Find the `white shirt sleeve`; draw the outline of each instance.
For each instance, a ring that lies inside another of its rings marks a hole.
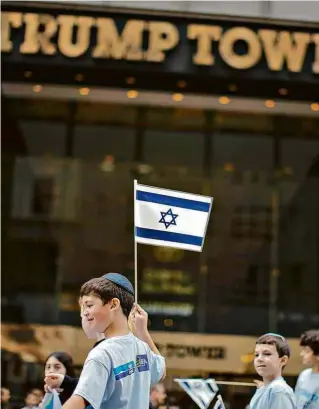
[[[296,407],[295,403],[292,398],[292,397],[285,393],[280,392],[276,392],[276,393],[271,394],[269,405],[269,409],[296,409]]]
[[[94,359],[88,359],[85,363],[77,386],[74,392],[75,395],[79,395],[84,399],[95,409],[99,409],[101,405],[106,390],[107,384],[109,377],[109,371],[107,367],[102,363]]]
[[[166,366],[164,357],[160,355],[155,354],[154,352],[150,351],[150,365],[151,381],[151,385],[153,385],[159,382],[162,378],[164,374],[165,370],[165,366]]]

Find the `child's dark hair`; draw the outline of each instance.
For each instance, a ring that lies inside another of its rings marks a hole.
[[[95,295],[101,299],[103,304],[104,305],[110,301],[114,298],[119,299],[122,310],[125,316],[128,318],[133,306],[134,302],[134,296],[123,288],[112,282],[102,277],[99,278],[94,278],[83,284],[80,291],[80,297],[92,294]]]
[[[313,351],[314,355],[319,356],[319,330],[308,330],[301,335],[300,342],[300,346],[307,346]]]
[[[275,334],[269,333],[270,334],[265,334],[258,338],[256,342],[256,346],[258,344],[262,344],[275,345],[277,351],[280,358],[284,356],[290,357],[290,348],[286,339],[280,335],[279,334]]]
[[[50,357],[52,357],[56,358],[59,362],[63,364],[66,369],[66,375],[73,377],[75,376],[74,369],[73,365],[74,365],[72,357],[67,353],[65,352],[56,351],[56,352],[51,353],[47,358],[45,362],[45,366]]]

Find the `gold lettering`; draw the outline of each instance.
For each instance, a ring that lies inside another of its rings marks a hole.
[[[90,30],[94,23],[94,18],[90,17],[79,17],[64,15],[58,17],[58,21],[60,25],[58,43],[59,49],[64,56],[73,57],[78,57],[82,55],[87,51],[90,44]],[[72,40],[73,36],[74,27],[77,27],[76,40],[74,44]]]
[[[25,35],[23,44],[20,47],[20,52],[24,54],[34,54],[40,51],[44,54],[49,55],[55,54],[56,50],[56,46],[50,42],[57,29],[57,23],[55,19],[51,16],[46,14],[42,14],[26,13],[24,16],[24,21],[26,24]],[[40,33],[41,26],[43,26],[43,31],[42,29]]]
[[[92,53],[92,58],[106,58],[118,60],[160,62],[165,61],[166,53],[178,45],[180,35],[177,27],[169,22],[133,20],[128,20],[120,34],[113,18],[95,18],[88,16],[61,15],[56,17],[46,14],[10,12],[2,12],[1,17],[1,52],[12,52],[16,40],[11,40],[13,29],[20,29],[20,35],[25,34],[19,49],[22,54],[32,54],[41,53],[45,55],[54,55],[58,50],[67,57],[76,58],[85,55],[91,46],[91,30],[95,25],[97,29],[96,45]],[[319,74],[319,33],[312,34],[301,32],[278,31],[267,29],[260,29],[257,34],[254,30],[244,27],[233,27],[223,33],[223,27],[218,25],[190,24],[187,28],[187,39],[196,41],[196,53],[191,57],[194,64],[206,66],[211,66],[215,64],[215,56],[213,52],[213,42],[219,42],[218,47],[221,59],[232,68],[243,70],[251,68],[259,62],[264,52],[268,67],[273,71],[279,71],[287,67],[288,71],[297,73],[302,71],[310,43],[314,45],[314,59],[312,65],[312,73]],[[243,54],[235,53],[235,46],[238,41],[244,41],[247,45],[247,52]],[[148,49],[143,52],[143,35],[147,30],[149,34]],[[173,260],[173,255],[165,255]],[[54,43],[58,32],[57,44]]]
[[[283,69],[284,62],[286,61],[288,70],[292,72],[301,72],[305,58],[308,44],[309,44],[311,39],[309,34],[305,33],[290,33],[286,31],[277,32],[272,30],[265,30],[259,30],[259,35],[263,43],[266,58],[269,68],[274,71],[279,71]]]
[[[179,33],[175,25],[167,22],[150,22],[148,26],[149,26],[150,37],[149,38],[149,48],[145,53],[145,57],[146,61],[155,62],[161,62],[165,60],[165,53],[163,52],[174,48],[178,44],[179,38]]]
[[[220,39],[222,31],[221,27],[217,26],[213,26],[197,25],[193,24],[188,27],[187,37],[192,40],[197,40],[197,51],[193,58],[193,63],[200,65],[214,65],[214,57],[212,54],[212,40],[217,41]]]
[[[129,20],[126,24],[120,36],[113,20],[109,18],[98,18],[96,24],[98,29],[97,38],[97,45],[92,54],[94,58],[109,58],[131,60],[140,61],[143,57],[142,47],[143,35],[143,30],[146,29],[146,24],[144,21],[136,20]]]
[[[312,37],[312,39],[315,45],[315,60],[313,63],[312,68],[313,72],[318,74],[319,72],[319,34],[314,34]]]
[[[1,13],[1,52],[8,52],[12,51],[13,45],[12,41],[11,40],[11,28],[19,28],[22,24],[22,13],[18,13],[14,12],[15,13],[8,12],[5,12]]]
[[[262,51],[260,42],[258,38],[256,33],[249,29],[245,27],[237,27],[229,30],[224,34],[220,41],[219,47],[219,51],[221,56],[228,65],[234,68],[239,69],[248,69],[254,66],[260,60]],[[235,43],[240,40],[245,41],[248,45],[248,50],[247,54],[243,55],[236,54],[233,49]]]

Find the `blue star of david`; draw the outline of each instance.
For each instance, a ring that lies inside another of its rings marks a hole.
[[[159,223],[163,223],[164,224],[166,229],[170,226],[172,225],[176,225],[176,219],[178,216],[177,214],[173,214],[171,207],[167,212],[160,212],[162,217],[161,218],[159,221]],[[168,221],[167,222],[166,217],[170,218],[170,221]]]

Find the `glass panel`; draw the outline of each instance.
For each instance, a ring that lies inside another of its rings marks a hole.
[[[319,184],[318,165],[319,150],[318,119],[260,116],[238,113],[205,113],[201,110],[142,107],[86,102],[77,105],[74,126],[68,128],[68,143],[75,157],[65,158],[66,126],[72,124],[67,104],[63,103],[17,99],[4,101],[10,115],[3,115],[3,183],[2,187],[3,257],[3,320],[52,324],[79,325],[78,296],[80,285],[88,279],[108,271],[121,271],[133,281],[133,178],[148,185],[214,196],[214,201],[203,254],[139,245],[139,300],[149,313],[152,330],[245,334],[256,335],[269,330],[270,273],[274,267],[279,268],[277,314],[278,332],[283,331],[288,336],[298,336],[302,329],[318,324],[319,306],[317,294],[319,290],[318,266]],[[138,149],[144,162],[137,177],[133,164]],[[274,172],[274,133],[279,141],[276,161],[280,167]],[[203,172],[209,158],[212,176],[206,178]],[[278,259],[275,264],[270,254],[278,248]],[[274,212],[279,211],[279,221],[275,225]],[[275,230],[280,238],[274,242]],[[206,133],[211,132],[210,140]]]
[[[181,171],[189,169],[189,172],[194,169],[200,172],[202,167],[203,158],[204,140],[203,134],[197,133],[168,131],[148,130],[145,133],[144,159],[147,164],[153,165],[159,167],[170,167],[180,168]]]
[[[273,167],[273,140],[271,137],[257,134],[257,135],[246,133],[244,134],[224,133],[214,132],[212,151],[212,164],[215,170],[219,170],[223,169],[226,173],[236,171],[243,172],[247,172],[253,176],[253,172],[260,171],[271,171]],[[243,179],[246,175],[242,175]]]
[[[293,176],[299,180],[301,180],[305,177],[307,173],[311,171],[311,167],[315,164],[316,159],[319,152],[319,139],[298,139],[286,138],[281,140],[282,148],[282,161],[283,169],[284,173],[288,176]]]
[[[108,164],[111,166],[117,162],[124,162],[122,161],[132,162],[134,157],[134,150],[135,132],[133,128],[127,128],[105,125],[100,126],[94,125],[78,125],[75,127],[74,138],[74,148],[73,153],[76,158],[79,158],[84,160],[97,162],[101,163],[101,167],[106,169]]]
[[[49,155],[64,156],[65,146],[66,124],[62,122],[26,120],[20,120],[20,127],[26,146],[26,154],[30,156],[36,156]]]
[[[23,155],[34,156],[51,155],[60,156],[64,156],[65,148],[66,126],[66,122],[69,112],[67,103],[64,101],[29,99],[23,99],[17,98],[11,99],[4,97],[2,98],[3,104],[2,111],[5,112],[3,124],[4,136],[3,143],[6,152],[10,149]]]

